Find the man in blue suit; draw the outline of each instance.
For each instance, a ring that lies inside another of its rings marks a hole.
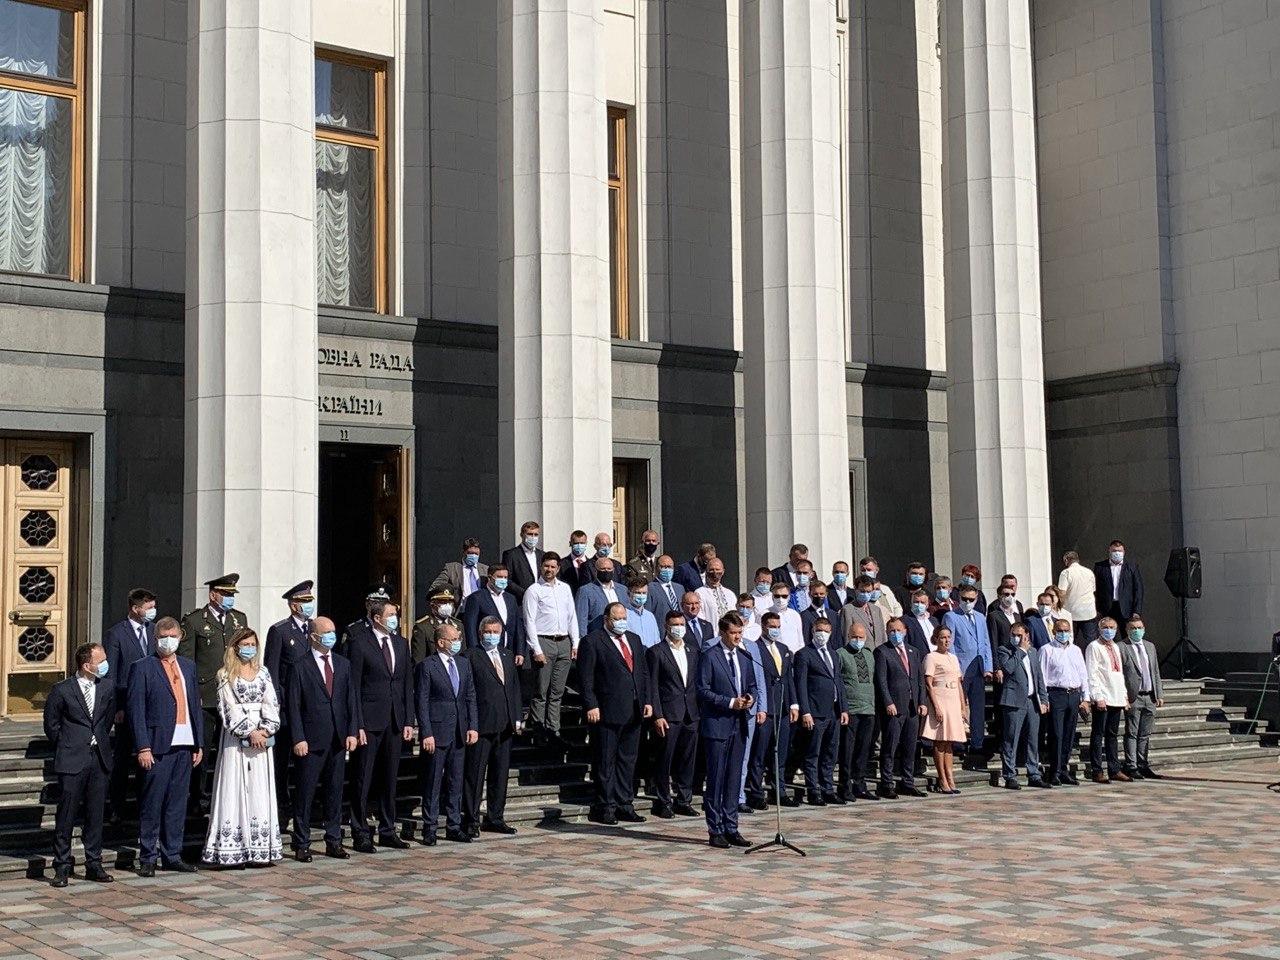
[[[1037,599],[1037,607],[1024,610],[1023,620],[1027,627],[1030,634],[1033,647],[1038,650],[1050,644],[1052,640],[1056,618],[1053,607],[1053,597],[1048,594],[1041,594]]]
[[[808,803],[819,806],[847,802],[835,792],[834,775],[840,727],[848,724],[848,716],[843,683],[835,651],[829,645],[832,632],[830,621],[822,617],[815,621],[811,641],[795,654],[794,673],[794,686],[801,722],[810,735],[804,763],[804,771]]]
[[[681,600],[685,592],[685,587],[674,580],[675,566],[673,558],[664,554],[657,560],[657,576],[650,587],[647,604],[648,608],[660,626],[666,623],[666,615],[670,610],[681,611]]]
[[[599,557],[594,560],[595,577],[593,581],[585,583],[579,588],[575,598],[575,605],[579,628],[579,635],[583,637],[602,626],[606,609],[611,603],[623,602],[626,596],[625,587],[615,582],[615,566],[612,560],[607,557]]]
[[[1040,716],[1049,712],[1049,700],[1037,650],[1032,644],[1029,630],[1023,622],[1012,626],[1009,642],[998,649],[998,659],[1004,678],[1000,692],[1000,701],[1003,730],[1001,755],[1004,786],[1009,789],[1019,790],[1016,765],[1020,744],[1025,751],[1028,785],[1032,787],[1049,788],[1049,784],[1042,778],[1039,762],[1039,740]]]
[[[154,653],[154,624],[157,613],[156,596],[145,588],[134,588],[128,595],[128,614],[124,619],[114,624],[105,632],[102,645],[106,654],[117,711],[123,713],[127,706],[127,689],[130,672],[135,663]],[[114,824],[119,823],[125,803],[130,778],[138,769],[133,760],[133,746],[127,722],[116,722],[113,738],[113,759],[109,788],[110,813],[108,819]]]
[[[962,767],[967,770],[986,770],[984,751],[985,682],[993,678],[994,672],[993,653],[988,633],[986,615],[977,611],[978,591],[974,586],[965,586],[959,590],[960,609],[944,613],[943,624],[951,630],[953,638],[952,652],[958,660],[962,675],[963,691],[969,703],[971,722],[970,744]]]
[[[493,617],[499,620],[503,627],[499,649],[510,651],[517,667],[522,666],[527,653],[527,644],[519,605],[515,597],[507,591],[509,584],[509,570],[503,562],[489,566],[489,574],[484,586],[469,597],[463,612],[463,626],[466,649],[477,649],[481,647],[480,625],[486,618]]]
[[[754,810],[765,810],[772,796],[766,793],[765,780],[772,780],[785,764],[790,745],[791,725],[799,720],[799,706],[795,694],[793,671],[793,653],[781,642],[780,615],[775,611],[768,611],[760,618],[761,636],[754,641],[764,678],[767,721],[755,733],[752,741],[745,792],[747,805]],[[799,804],[790,790],[785,789],[780,793],[783,805],[791,806]],[[775,753],[780,760],[775,768]]]
[[[697,684],[700,715],[700,730],[706,761],[706,783],[703,800],[711,847],[751,846],[738,830],[738,798],[748,722],[753,722],[753,710],[757,697],[754,673],[750,660],[740,649],[744,624],[737,611],[729,611],[719,621],[719,636],[699,659]],[[763,724],[767,718],[764,713],[754,713],[754,723]]]
[[[462,644],[459,630],[450,623],[441,623],[434,628],[434,651],[418,663],[415,675],[415,689],[419,735],[424,758],[422,773],[423,845],[436,845],[442,790],[445,794],[446,839],[455,842],[471,842],[470,832],[462,828],[462,801],[465,749],[478,741],[478,715],[474,680],[469,661],[461,656]]]
[[[181,860],[185,816],[192,771],[203,759],[203,725],[195,661],[175,655],[183,632],[177,620],[167,616],[155,623],[155,655],[135,662],[129,684],[127,714],[139,767],[144,770],[139,813],[139,876],[153,877],[158,859],[163,869],[181,872],[196,872],[196,867]]]
[[[682,564],[674,571],[674,581],[682,586],[686,592],[695,592],[705,585],[705,573],[708,563],[718,555],[714,544],[708,542],[700,545],[695,556]]]
[[[1095,580],[1095,600],[1098,617],[1110,617],[1120,623],[1126,623],[1133,614],[1141,614],[1144,601],[1144,587],[1142,577],[1137,564],[1128,559],[1124,542],[1114,539],[1109,546],[1108,558],[1095,563],[1093,569]]]
[[[347,753],[356,751],[362,726],[357,689],[352,680],[350,664],[346,658],[332,652],[337,640],[336,627],[327,616],[313,619],[309,653],[301,656],[291,672],[286,697],[289,736],[296,761],[297,782],[293,820],[292,843],[295,859],[303,863],[312,862],[310,828],[313,802],[319,789],[321,795],[327,857],[348,860],[350,854],[342,847],[341,820],[342,793]]]

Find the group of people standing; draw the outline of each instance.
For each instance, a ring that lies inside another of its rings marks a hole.
[[[512,744],[527,728],[534,742],[562,752],[561,705],[570,682],[580,695],[590,739],[594,796],[589,819],[598,823],[639,822],[637,784],[646,780],[656,817],[693,816],[698,785],[711,846],[745,846],[738,817],[769,806],[926,796],[917,785],[926,744],[933,750],[938,794],[957,795],[953,758],[986,769],[986,685],[996,692],[995,728],[1004,786],[1017,789],[1020,765],[1035,788],[1076,784],[1070,761],[1078,718],[1091,717],[1091,772],[1097,783],[1156,776],[1147,755],[1154,714],[1162,699],[1155,647],[1144,637],[1141,576],[1118,540],[1091,572],[1067,553],[1061,578],[1024,611],[1015,577],[1005,576],[988,604],[977,566],[965,565],[955,582],[912,562],[898,587],[884,587],[876,558],[834,563],[829,582],[817,576],[804,544],[794,545],[785,564],[757,569],[751,589],[733,592],[712,543],[681,565],[660,551],[658,533],[645,531],[638,555],[625,563],[612,557],[612,535],[573,532],[565,556],[541,549],[539,524],[529,521],[498,563],[484,564],[479,541],[470,538],[430,586],[428,612],[404,635],[396,602],[379,586],[366,597],[366,615],[342,631],[318,610],[311,580],[284,593],[289,613],[261,639],[235,607],[238,577],[232,573],[208,582],[208,602],[179,621],[156,615],[156,595],[141,589],[130,592],[128,617],[76,652],[76,675],[56,686],[44,714],[62,792],[55,831],[54,885],[68,882],[72,826],[82,816],[87,879],[111,880],[100,859],[104,801],[118,820],[133,770],[138,774],[140,874],[197,868],[182,860],[183,821],[190,805],[209,816],[202,860],[215,866],[270,866],[284,856],[281,828],[288,824],[293,857],[310,863],[312,810],[319,808],[327,857],[346,859],[341,832],[347,771],[352,849],[363,854],[410,845],[396,825],[400,759],[415,747],[421,752],[421,843],[435,845],[441,813],[449,841],[469,842],[482,832],[515,833],[504,817]],[[1118,746],[1120,720],[1125,722],[1123,766]],[[878,741],[878,772],[869,766]]]

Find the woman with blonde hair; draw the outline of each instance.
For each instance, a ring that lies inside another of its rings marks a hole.
[[[935,769],[937,774],[936,791],[941,794],[954,795],[960,792],[956,787],[953,772],[953,745],[966,743],[968,739],[968,700],[962,693],[962,674],[957,657],[951,652],[952,634],[948,627],[942,626],[935,629],[932,640],[937,649],[925,656],[922,670],[929,708],[923,724],[922,738],[933,743]]]
[[[269,867],[283,856],[277,812],[272,748],[280,723],[280,709],[272,679],[262,663],[262,645],[255,631],[243,627],[230,638],[217,678],[218,706],[222,726],[208,834],[203,852],[204,862],[225,867]]]

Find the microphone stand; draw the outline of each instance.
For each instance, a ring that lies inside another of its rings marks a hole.
[[[777,704],[775,686],[781,683],[781,676],[770,688],[771,704],[775,706],[774,712],[773,732],[775,739],[773,749],[775,773],[775,798],[776,832],[773,839],[753,846],[745,850],[745,855],[772,848],[785,848],[803,857],[807,857],[805,851],[788,841],[783,832],[781,795],[782,791],[779,740],[782,710],[775,708]]]

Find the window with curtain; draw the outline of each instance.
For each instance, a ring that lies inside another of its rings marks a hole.
[[[385,162],[385,64],[334,52],[318,51],[315,67],[316,255],[317,297],[320,304],[365,308],[382,312],[386,311]]]
[[[83,120],[85,4],[69,0],[0,0],[0,271],[42,274],[82,279]]]
[[[607,161],[611,326],[612,336],[629,340],[633,335],[630,312],[628,204],[629,200],[628,155],[628,115],[624,109],[610,107],[607,113]]]

